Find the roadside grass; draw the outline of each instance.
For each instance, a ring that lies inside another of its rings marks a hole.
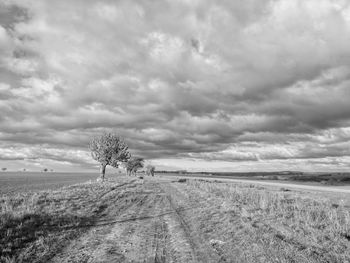
[[[97,218],[102,215],[108,207],[108,203],[114,201],[108,199],[108,194],[120,185],[115,182],[98,183],[91,182],[62,188],[58,190],[50,190],[33,193],[22,193],[14,195],[6,195],[0,196],[0,262],[46,262],[60,250],[68,240],[75,238],[92,226]]]
[[[191,236],[210,245],[222,258],[221,262],[350,262],[350,210],[341,200],[334,202],[321,193],[317,195],[283,189],[266,188],[252,184],[227,183],[190,179],[192,180],[172,181],[167,194],[171,195],[176,212],[180,214]],[[21,193],[14,195],[0,195],[0,262],[48,262],[70,242],[98,223],[110,221],[119,211],[133,203],[142,196],[135,196],[135,192],[144,190],[143,182],[128,178],[121,178],[103,183],[90,182],[62,188],[58,190],[50,190],[33,193]]]
[[[201,211],[197,212],[192,222],[196,224],[195,228],[200,231],[210,240],[220,240],[222,244],[220,248],[214,247],[230,258],[237,260],[231,262],[350,262],[350,213],[349,208],[344,206],[342,202],[334,203],[320,194],[318,198],[313,195],[309,196],[305,193],[290,191],[266,189],[260,186],[239,184],[211,182],[202,180],[189,180],[187,184],[189,191],[193,193],[192,199],[204,200],[211,205],[216,204],[218,208],[202,207]]]

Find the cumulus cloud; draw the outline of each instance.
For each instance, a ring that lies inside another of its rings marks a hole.
[[[8,147],[20,144],[28,159],[45,158],[55,161],[67,161],[88,166],[88,161],[77,152],[85,150],[90,137],[104,130],[116,130],[127,139],[134,154],[142,155],[161,165],[162,159],[169,167],[184,165],[198,167],[191,160],[197,160],[206,169],[216,161],[223,167],[256,167],[260,169],[283,169],[288,165],[302,169],[322,168],[333,169],[344,168],[350,155],[348,147],[350,120],[349,93],[350,75],[350,5],[346,0],[272,1],[182,1],[84,1],[0,0],[0,125],[0,139],[3,144],[0,159],[7,160],[22,158]],[[55,149],[55,153],[35,150],[31,147]],[[68,157],[59,151],[60,147],[72,151]],[[325,165],[315,164],[316,159]]]

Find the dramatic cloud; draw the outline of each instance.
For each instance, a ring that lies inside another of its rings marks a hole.
[[[345,0],[295,0],[204,1],[170,0],[166,1],[56,0],[0,0],[0,164],[9,166],[42,167],[49,163],[57,169],[90,169],[94,163],[89,157],[86,147],[90,137],[104,130],[115,130],[127,139],[133,153],[147,158],[161,167],[214,170],[273,170],[288,169],[315,170],[345,170],[350,168],[350,88],[350,4]]]

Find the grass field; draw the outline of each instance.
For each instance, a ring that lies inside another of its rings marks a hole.
[[[326,185],[339,186],[350,185],[350,173],[329,173],[313,172],[315,173],[307,172],[293,171],[271,172],[191,172],[186,172],[176,171],[170,172],[164,171],[163,173],[168,175],[179,176],[186,176],[216,178],[224,178],[256,180],[267,181],[283,181],[316,185]],[[158,171],[157,173],[162,173],[162,172]]]
[[[321,194],[287,191],[277,188],[267,188],[251,184],[212,182],[204,180],[177,180],[173,178],[148,178],[142,179],[121,176],[110,178],[107,182],[99,183],[95,181],[51,190],[4,195],[0,199],[0,240],[1,262],[204,262],[350,262],[350,211],[340,199],[330,199]]]
[[[34,191],[50,189],[57,189],[61,187],[73,184],[85,182],[89,180],[94,180],[98,177],[98,173],[71,173],[41,172],[0,172],[0,194],[6,194],[22,192]]]

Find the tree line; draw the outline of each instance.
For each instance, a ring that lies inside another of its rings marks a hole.
[[[129,147],[123,138],[113,133],[103,133],[102,135],[93,137],[89,144],[89,149],[90,149],[92,158],[100,163],[100,177],[103,181],[105,178],[105,173],[107,165],[117,168],[121,166],[125,168],[127,175],[135,175],[138,170],[144,167],[144,158],[138,157],[132,157],[129,151]],[[154,177],[155,167],[149,164],[146,168],[146,174]]]

